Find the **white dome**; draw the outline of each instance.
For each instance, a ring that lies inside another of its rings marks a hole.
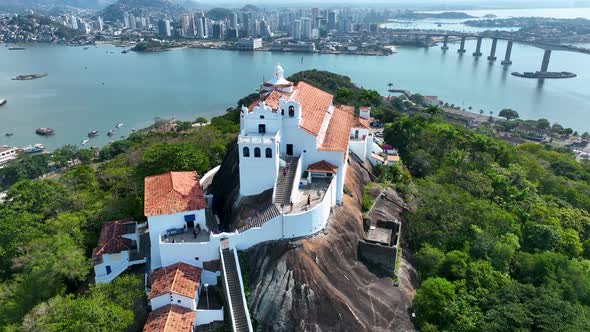
[[[273,78],[267,82],[268,84],[275,85],[285,85],[291,83],[285,79],[284,76],[284,70],[282,66],[281,65],[277,63],[276,67],[275,68]]]

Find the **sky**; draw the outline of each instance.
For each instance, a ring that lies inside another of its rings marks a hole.
[[[583,7],[590,6],[590,0],[315,0],[311,1],[307,0],[283,0],[279,1],[275,0],[201,0],[200,3],[207,4],[214,4],[221,7],[225,5],[242,5],[249,4],[269,6],[299,6],[303,7],[318,6],[343,6],[348,4],[352,4],[356,6],[402,7],[417,8],[421,7],[452,8],[502,8],[553,7]]]

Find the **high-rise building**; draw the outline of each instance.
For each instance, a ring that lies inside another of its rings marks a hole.
[[[213,27],[212,31],[213,37],[211,38],[219,40],[223,40],[225,35],[225,24],[222,22],[215,22],[214,24],[213,22]]]
[[[302,23],[301,20],[294,20],[292,24],[292,30],[291,32],[293,39],[297,40],[301,40],[302,38],[302,33],[301,35],[302,30],[301,25],[302,27]]]
[[[310,18],[305,17],[301,19],[301,38],[305,40],[313,39],[312,38],[312,23]]]
[[[76,16],[72,15],[71,14],[70,21],[71,26],[69,26],[73,29],[76,29],[77,31],[78,27],[78,20]]]
[[[160,36],[163,37],[171,37],[171,26],[170,21],[169,19],[165,19],[163,20],[159,20],[158,23],[158,31]]]
[[[336,29],[336,12],[334,11],[329,11],[328,14],[328,29],[332,30]]]
[[[185,13],[187,14],[183,14],[181,20],[183,35],[189,37],[195,36],[196,33],[195,28],[195,22],[194,15],[190,13]]]
[[[104,28],[104,22],[101,16],[98,16],[97,21],[97,30],[102,32]]]
[[[129,28],[130,26],[129,18],[129,14],[126,12],[124,12],[123,15],[123,25],[125,28]]]
[[[137,24],[135,16],[133,14],[129,14],[129,27],[132,29],[137,29]]]
[[[321,17],[320,10],[319,8],[312,8],[312,28],[318,28],[317,23],[318,18]]]
[[[230,26],[232,30],[233,29],[237,30],[238,28],[238,14],[234,12],[231,17],[231,22]]]

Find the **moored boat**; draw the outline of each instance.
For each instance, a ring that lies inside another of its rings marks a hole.
[[[118,129],[120,128],[125,124],[122,123],[120,123],[116,125],[117,130]]]
[[[98,135],[98,131],[96,130],[92,130],[88,133],[88,137],[92,137],[91,138],[96,136]]]
[[[37,135],[45,136],[49,136],[54,134],[54,129],[50,128],[37,128],[35,132],[36,132]]]
[[[86,145],[89,141],[89,139],[84,139],[81,143],[81,145]]]
[[[43,144],[36,144],[32,146],[30,145],[24,147],[23,150],[26,153],[30,153],[28,154],[42,152],[45,148]]]
[[[9,137],[14,135],[15,134],[11,132],[7,132],[6,134],[5,132],[5,136]]]
[[[2,106],[6,104],[7,102],[7,100],[5,99],[0,99],[0,106]]]
[[[113,136],[115,132],[115,130],[109,130],[107,134],[109,137]]]

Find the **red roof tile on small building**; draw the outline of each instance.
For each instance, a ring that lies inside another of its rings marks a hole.
[[[199,178],[196,172],[171,172],[145,178],[144,209],[144,215],[149,216],[171,214],[188,211],[204,209],[207,205],[204,196],[203,190],[199,182]]]
[[[319,172],[336,173],[338,168],[338,167],[324,160],[321,160],[321,161],[311,164],[307,167],[307,171],[310,172]]]
[[[350,131],[353,121],[353,116],[354,108],[350,106],[345,106],[344,105],[335,107],[327,132],[319,149],[325,151],[338,151],[347,152],[350,135]]]
[[[301,105],[302,110],[300,127],[312,134],[317,136],[319,132],[326,114],[333,101],[333,95],[329,94],[302,81],[297,84],[298,94],[295,96]]]
[[[135,223],[130,219],[123,219],[125,220],[109,221],[104,223],[99,236],[97,247],[93,249],[92,256],[92,260],[95,265],[102,263],[102,254],[112,254],[119,253],[126,250],[130,250],[132,245],[132,240],[122,237],[122,235],[136,232],[135,231]]]
[[[175,264],[155,270],[152,274],[151,279],[151,289],[147,299],[151,299],[166,294],[172,293],[184,296],[188,298],[195,299],[199,285],[202,269],[185,263],[180,262]]]
[[[194,311],[184,307],[176,305],[167,305],[151,312],[149,314],[143,329],[143,332],[192,332],[196,315]]]
[[[358,117],[354,117],[353,122],[351,127],[354,128],[363,128],[368,129],[370,128],[369,123],[370,122],[366,119]]]

